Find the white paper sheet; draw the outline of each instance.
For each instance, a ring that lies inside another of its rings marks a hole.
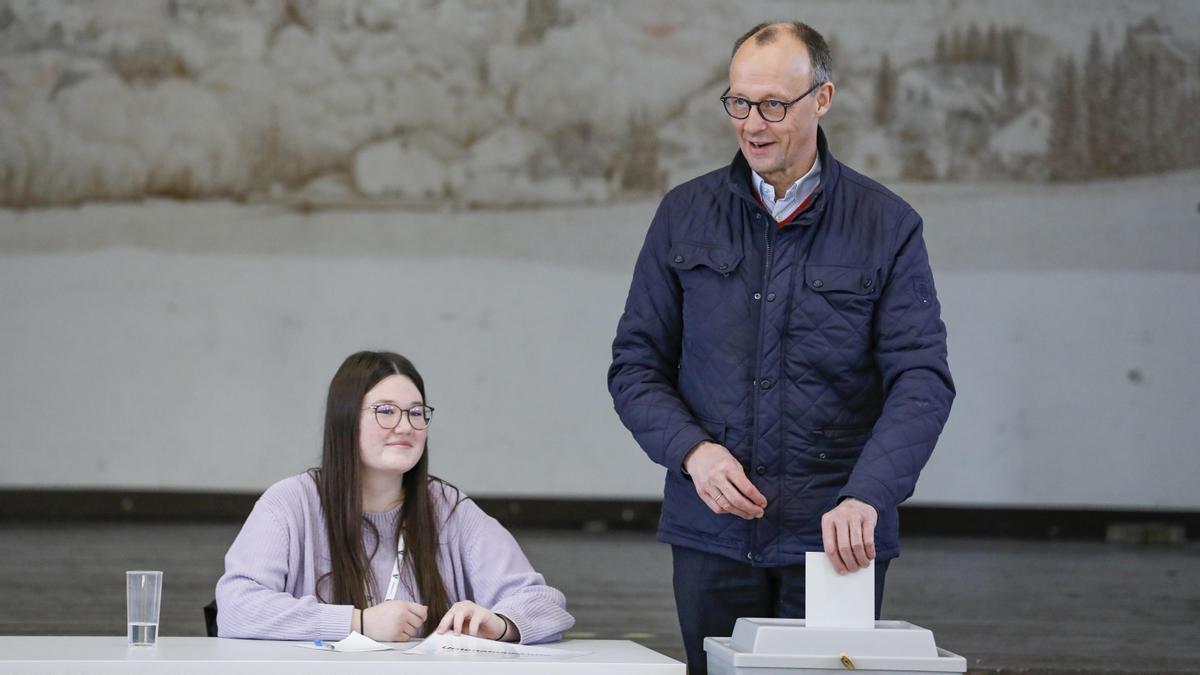
[[[835,628],[874,628],[874,560],[866,568],[840,575],[835,571],[831,562],[824,552],[807,552],[805,558],[805,626],[810,627]]]
[[[357,632],[351,632],[351,634],[342,640],[335,642],[321,641],[298,643],[294,646],[325,651],[352,652],[380,651],[393,649],[393,647],[375,641]]]
[[[479,655],[495,656],[504,655],[515,657],[551,657],[560,658],[585,655],[589,652],[570,651],[559,649],[488,640],[467,635],[456,635],[449,632],[442,634],[434,633],[417,645],[403,652],[412,654]]]

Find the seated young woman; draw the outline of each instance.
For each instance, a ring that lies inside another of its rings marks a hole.
[[[565,609],[565,597],[534,570],[510,533],[452,485],[428,474],[427,432],[433,409],[427,405],[423,380],[409,359],[391,352],[361,352],[348,356],[330,382],[326,410],[321,467],[273,484],[261,497],[225,557],[225,571],[216,588],[220,637],[296,640],[340,640],[353,630],[379,641],[406,641],[438,631],[527,644],[557,640],[575,621]]]

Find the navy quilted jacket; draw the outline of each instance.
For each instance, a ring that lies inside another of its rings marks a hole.
[[[808,208],[781,229],[752,193],[749,167],[740,153],[729,167],[698,177],[670,191],[659,206],[640,254],[614,344],[608,385],[621,419],[651,459],[667,468],[659,540],[769,566],[802,564],[804,552],[823,550],[819,518],[845,496],[858,498],[877,508],[876,547],[880,560],[899,555],[897,506],[910,496],[949,414],[955,390],[947,364],[946,337],[917,212],[895,194],[834,160],[821,131],[817,134],[822,167],[821,185]],[[706,439],[727,446],[768,501],[764,518],[751,521],[709,511],[681,466],[688,451]]]

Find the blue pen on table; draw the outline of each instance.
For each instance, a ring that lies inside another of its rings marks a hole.
[[[331,650],[336,650],[335,644],[329,643],[325,643],[321,640],[316,640],[312,642],[314,646],[321,649]]]

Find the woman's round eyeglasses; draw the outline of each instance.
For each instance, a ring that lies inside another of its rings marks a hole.
[[[391,403],[379,403],[365,408],[362,410],[373,410],[376,421],[382,428],[391,430],[396,428],[404,417],[408,418],[409,424],[416,430],[423,430],[427,428],[435,408],[425,405],[416,405],[406,409]]]

